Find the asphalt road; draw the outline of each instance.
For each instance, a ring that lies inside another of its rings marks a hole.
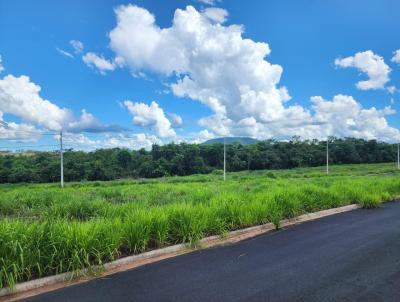
[[[31,298],[25,301],[115,301],[295,301],[400,301],[400,202],[384,204],[382,208],[371,210],[357,210],[324,218],[261,236],[232,245],[195,252],[106,277]]]

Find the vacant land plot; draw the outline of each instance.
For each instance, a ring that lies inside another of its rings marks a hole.
[[[122,256],[181,242],[194,243],[204,236],[224,233],[231,230],[264,223],[271,222],[278,226],[281,219],[319,210],[357,203],[367,207],[373,207],[384,201],[400,197],[400,178],[393,164],[334,166],[328,176],[324,174],[323,167],[291,170],[230,173],[225,183],[218,174],[167,178],[152,180],[126,180],[111,182],[74,183],[61,190],[55,185],[0,185],[0,287],[11,286],[18,282],[101,264]]]

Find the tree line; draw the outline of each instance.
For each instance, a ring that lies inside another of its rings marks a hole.
[[[110,180],[129,177],[138,178],[149,178],[178,175],[179,176],[209,173],[223,168],[223,144],[202,145],[185,143],[177,144],[172,143],[161,146],[153,145],[150,151],[143,149],[137,150],[119,149],[101,149],[91,152],[66,150],[64,156],[64,176],[66,181],[101,180]],[[227,145],[226,150],[226,157],[227,171],[234,171],[268,169],[287,169],[299,167],[308,167],[324,165],[326,161],[326,141],[310,140],[301,141],[297,136],[289,141],[266,140],[250,145],[235,144]],[[41,182],[58,182],[60,177],[60,161],[58,152],[28,152],[24,153],[0,153],[0,183]],[[336,164],[347,164],[393,162],[397,160],[397,145],[378,141],[350,138],[339,139],[331,138],[329,144],[329,152],[330,162]]]

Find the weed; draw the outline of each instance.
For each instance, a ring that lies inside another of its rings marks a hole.
[[[19,282],[69,271],[79,272],[83,268],[91,269],[121,256],[179,243],[185,243],[194,246],[205,236],[214,235],[226,236],[228,231],[270,222],[280,229],[282,219],[294,217],[306,213],[356,203],[366,208],[378,207],[380,203],[400,196],[400,180],[392,167],[384,165],[361,165],[333,166],[329,175],[325,175],[321,167],[284,170],[230,173],[229,179],[223,182],[220,171],[207,175],[196,175],[185,177],[174,177],[155,180],[128,180],[111,182],[77,183],[60,189],[53,185],[24,185],[0,186],[0,287],[13,286]],[[378,175],[387,172],[395,173],[383,177]]]

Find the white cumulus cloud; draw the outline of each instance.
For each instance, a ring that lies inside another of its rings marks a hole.
[[[52,130],[59,130],[70,121],[73,120],[73,115],[71,111],[65,108],[61,108],[54,104],[48,100],[42,98],[39,94],[41,87],[30,81],[29,77],[25,76],[15,77],[12,75],[8,75],[0,80],[0,112],[12,114],[19,117],[28,122],[40,125]]]
[[[280,65],[270,63],[267,59],[271,52],[269,45],[263,42],[258,42],[244,37],[244,28],[240,25],[222,25],[228,14],[223,11],[199,11],[191,6],[176,10],[170,27],[162,28],[157,25],[154,16],[146,9],[132,5],[124,5],[116,8],[117,25],[109,32],[110,46],[115,53],[115,61],[120,62],[119,66],[128,68],[132,74],[154,72],[168,77],[171,90],[175,96],[196,100],[209,107],[213,114],[199,120],[199,125],[205,128],[212,135],[227,135],[250,136],[260,138],[286,138],[296,135],[306,138],[323,138],[327,135],[344,135],[371,138],[375,137],[387,140],[398,138],[398,131],[388,125],[385,115],[393,112],[389,109],[379,110],[375,108],[364,109],[361,104],[350,97],[338,95],[331,101],[313,99],[311,108],[307,110],[304,106],[286,104],[291,98],[287,89],[279,84],[283,69]],[[361,81],[356,85],[361,89],[373,89],[384,88],[389,79],[390,68],[385,64],[384,59],[369,50],[344,59],[338,59],[334,62],[341,67],[354,67],[367,74],[369,80]],[[136,108],[132,115],[139,115],[133,123],[144,125],[156,125],[155,118],[148,119],[151,106],[159,109],[156,104],[150,106],[130,103]],[[339,120],[342,124],[336,128],[340,114],[327,116],[322,110],[332,103],[332,113],[343,108],[346,119]],[[171,129],[170,123],[165,122],[163,129]],[[348,117],[348,111],[352,114],[352,118]],[[371,119],[370,123],[366,122],[366,118]],[[147,114],[139,114],[140,110]]]
[[[390,126],[385,117],[389,115],[395,114],[395,112],[390,106],[380,110],[375,108],[365,108],[358,102],[353,97],[339,94],[335,96],[332,100],[326,100],[319,96],[312,97],[311,102],[312,106],[310,112],[299,106],[295,109],[291,109],[286,120],[278,120],[265,123],[260,123],[254,117],[245,118],[237,122],[220,115],[215,115],[200,120],[200,125],[209,129],[219,136],[249,136],[262,139],[269,138],[289,138],[293,136],[299,136],[305,139],[323,139],[328,136],[349,137],[353,137],[369,139],[379,139],[387,141],[400,140],[400,135],[399,130]]]
[[[211,21],[222,24],[223,23],[225,22],[228,16],[228,14],[227,10],[219,8],[207,8],[203,11],[203,15],[210,19]]]
[[[283,103],[290,98],[287,90],[283,87],[277,87],[282,71],[282,67],[268,62],[265,57],[271,53],[268,44],[253,41],[242,37],[243,28],[237,25],[225,26],[217,24],[203,13],[190,6],[184,10],[176,9],[172,27],[168,28],[160,28],[156,25],[154,16],[144,9],[133,5],[127,5],[116,8],[117,20],[117,25],[109,34],[111,47],[132,71],[149,70],[168,75],[174,74],[178,76],[178,80],[170,85],[175,96],[186,97],[202,102],[217,114],[222,114],[231,119],[238,120],[252,115],[258,120],[267,120],[279,118],[285,116],[285,109]]]
[[[12,75],[8,75],[0,80],[0,117],[4,114],[10,114],[20,118],[27,123],[43,127],[49,130],[56,131],[64,130],[67,131],[88,131],[92,132],[111,131],[119,131],[118,126],[112,126],[104,125],[97,120],[92,114],[83,110],[80,117],[76,118],[71,110],[67,108],[62,108],[40,96],[41,87],[32,82],[29,77],[25,76],[16,77]]]
[[[82,131],[95,133],[106,132],[117,132],[125,130],[123,127],[116,125],[106,125],[101,122],[92,114],[83,109],[79,118],[72,121],[68,123],[67,128],[66,126],[67,131],[74,132],[80,132]]]
[[[188,139],[187,142],[191,143],[198,144],[202,143],[210,139],[215,138],[215,137],[214,133],[211,132],[206,129],[204,129],[196,133],[195,132],[192,139]]]
[[[41,136],[41,131],[34,126],[29,124],[21,123],[10,122],[6,123],[3,118],[3,114],[4,113],[0,112],[0,139],[6,139],[18,141],[34,141],[38,140]]]
[[[395,139],[396,140],[400,139],[400,135],[399,130],[389,126],[385,116],[397,113],[391,107],[387,107],[383,109],[379,110],[374,107],[366,109],[358,102],[353,97],[344,95],[337,95],[330,101],[326,100],[319,96],[312,97],[313,109],[315,112],[314,119],[317,123],[321,123],[320,130],[324,135],[334,135],[344,137],[354,137],[370,139],[380,139],[388,141]]]
[[[173,113],[168,113],[169,119],[171,121],[172,125],[174,128],[178,128],[182,126],[183,124],[183,120],[181,116],[177,114]]]
[[[153,135],[148,135],[143,133],[139,133],[130,135],[124,134],[110,134],[103,136],[95,138],[91,138],[83,134],[79,134],[69,133],[63,137],[67,149],[68,148],[72,148],[76,150],[83,150],[87,151],[104,148],[125,148],[137,150],[143,148],[147,150],[151,149],[152,145],[161,145],[162,141],[157,137]]]
[[[108,71],[112,71],[116,68],[116,64],[113,62],[106,59],[101,55],[98,55],[92,52],[87,52],[82,58],[85,64],[88,66],[93,68],[97,68],[99,72],[103,75]]]
[[[392,62],[400,64],[400,49],[396,50],[393,54],[393,56],[391,60]]]
[[[152,129],[162,138],[169,138],[177,136],[175,132],[172,128],[172,124],[165,115],[163,110],[157,103],[153,101],[150,105],[143,103],[134,103],[128,100],[123,102],[124,105],[132,115],[134,124],[143,127],[148,127]]]
[[[386,83],[390,80],[389,75],[391,70],[382,57],[378,55],[373,53],[370,49],[366,51],[357,53],[353,56],[351,56],[344,58],[337,58],[335,61],[335,65],[344,68],[356,68],[360,71],[364,73],[368,76],[367,80],[360,81],[356,83],[356,87],[362,90],[377,89],[383,89]]]
[[[82,53],[84,48],[84,45],[81,41],[77,40],[70,40],[70,42],[69,42],[72,47],[73,48],[75,53],[78,54]]]

